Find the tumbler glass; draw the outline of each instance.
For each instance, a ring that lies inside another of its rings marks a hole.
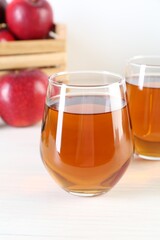
[[[135,148],[135,152],[139,157],[150,160],[160,160],[160,56],[145,56],[143,57],[135,57],[130,60],[127,65],[126,70],[127,93],[128,99],[129,109],[133,134]]]
[[[125,81],[121,76],[107,72],[81,71],[83,72],[68,72],[55,74],[49,78],[49,84],[48,88],[41,135],[41,155],[46,168],[59,185],[65,190],[70,193],[81,196],[95,196],[106,192],[114,186],[122,176],[127,168],[131,158],[133,150],[132,145],[132,139],[126,99],[126,88]]]

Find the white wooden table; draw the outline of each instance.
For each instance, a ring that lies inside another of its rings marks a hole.
[[[160,161],[150,161],[134,160],[131,164],[124,176],[116,186],[108,193],[99,197],[87,198],[73,196],[60,189],[54,182],[47,172],[42,163],[39,151],[40,125],[27,128],[13,128],[0,123],[0,240],[51,240],[77,240],[82,239],[91,240],[100,240],[107,239],[112,240],[116,239],[121,240],[154,239],[160,239]]]

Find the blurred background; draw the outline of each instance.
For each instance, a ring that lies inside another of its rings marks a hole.
[[[78,1],[72,0],[50,0],[55,13],[55,20],[59,22],[63,22],[67,24],[68,28],[68,65],[69,69],[83,69],[108,70],[122,73],[127,59],[133,56],[133,55],[160,54],[160,0],[106,0],[82,0]]]
[[[123,73],[125,64],[127,59],[135,55],[160,55],[160,0],[93,0],[82,0],[78,1],[72,0],[49,0],[53,7],[55,18],[55,22],[64,23],[67,25],[68,37],[68,69],[71,70],[85,69],[92,70],[110,70],[119,73]]]

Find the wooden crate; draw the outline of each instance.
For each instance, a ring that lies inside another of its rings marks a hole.
[[[56,39],[33,40],[24,40],[20,41],[20,40],[9,42],[0,42],[0,74],[13,70],[17,70],[29,68],[39,68],[49,75],[56,72],[63,71],[66,69],[66,29],[65,25],[57,24],[55,28]]]

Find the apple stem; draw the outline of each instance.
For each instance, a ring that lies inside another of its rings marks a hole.
[[[1,23],[0,25],[0,29],[3,29],[7,27],[6,23]]]
[[[39,0],[32,0],[33,3],[35,3]]]

